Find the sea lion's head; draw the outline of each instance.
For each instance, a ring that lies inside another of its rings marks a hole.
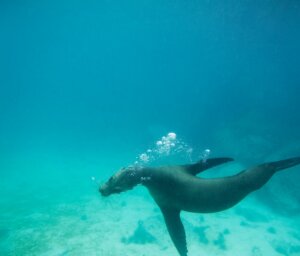
[[[108,196],[112,194],[117,194],[131,189],[138,184],[138,183],[140,179],[138,176],[138,172],[139,170],[135,167],[126,167],[128,168],[123,168],[117,172],[112,176],[110,178],[107,182],[100,186],[99,191],[100,192],[102,196]]]

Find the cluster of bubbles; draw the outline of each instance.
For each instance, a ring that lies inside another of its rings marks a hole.
[[[193,162],[192,158],[193,148],[178,138],[176,133],[170,131],[167,135],[163,136],[158,140],[156,142],[154,147],[148,149],[144,152],[139,155],[136,160],[134,164],[137,165],[143,165],[148,164],[155,160],[159,159],[159,158],[177,154],[185,154],[187,158],[188,158],[190,162]],[[201,153],[200,157],[204,163],[206,161],[210,154],[210,150],[206,149]]]

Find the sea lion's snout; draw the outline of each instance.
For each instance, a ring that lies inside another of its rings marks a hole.
[[[107,188],[107,186],[108,185],[104,184],[100,186],[99,191],[102,196],[109,196],[109,192]]]
[[[124,191],[131,189],[136,185],[139,183],[140,179],[138,175],[137,174],[135,169],[130,167],[131,168],[123,168],[108,179],[108,181],[100,186],[99,189],[100,194],[105,197],[109,196],[113,194],[118,194]]]

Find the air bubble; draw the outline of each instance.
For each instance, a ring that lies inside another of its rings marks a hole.
[[[142,153],[139,157],[140,160],[144,162],[148,162],[149,161],[149,157],[146,153]]]
[[[202,152],[201,157],[202,157],[202,161],[204,164],[207,160],[211,152],[211,150],[210,149],[206,149]]]

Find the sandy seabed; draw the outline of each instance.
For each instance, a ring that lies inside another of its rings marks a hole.
[[[96,188],[90,189],[90,193],[74,199],[71,188],[66,188],[64,193],[53,190],[51,195],[39,193],[35,190],[24,194],[23,197],[11,199],[2,196],[1,202],[2,208],[0,224],[0,255],[37,255],[48,256],[55,255],[62,256],[71,255],[140,256],[178,255],[172,244],[159,209],[152,200],[146,189],[140,187],[132,191],[102,199],[98,194]],[[276,256],[289,255],[293,256],[300,255],[300,216],[292,217],[280,215],[266,207],[253,196],[249,196],[242,203],[231,209],[217,214],[197,214],[182,212],[182,218],[186,231],[189,255],[199,255],[230,256],[234,255],[253,256],[272,255]]]

